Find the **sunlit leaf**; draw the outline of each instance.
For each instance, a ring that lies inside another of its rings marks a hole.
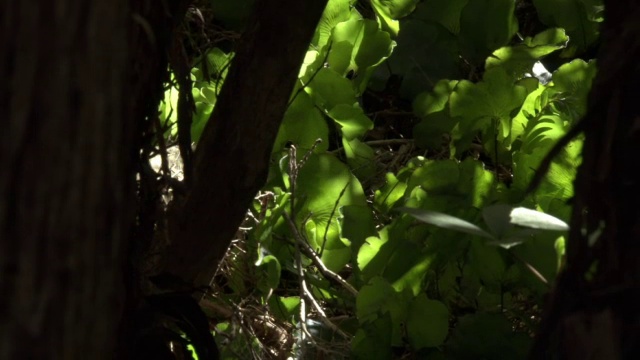
[[[463,232],[469,234],[491,239],[495,238],[491,235],[477,226],[464,220],[443,213],[413,208],[401,207],[397,209],[408,214],[423,222],[443,228]]]

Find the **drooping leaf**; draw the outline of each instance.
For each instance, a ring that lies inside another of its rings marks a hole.
[[[403,212],[405,212],[423,222],[443,228],[462,232],[473,235],[491,239],[495,239],[492,235],[473,224],[461,219],[443,213],[413,208],[402,207],[397,209]]]
[[[559,219],[548,214],[533,210],[521,207],[516,207],[510,213],[510,220],[512,224],[537,229],[560,231],[566,231],[570,228],[566,223]]]

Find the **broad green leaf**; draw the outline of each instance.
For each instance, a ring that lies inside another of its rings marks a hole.
[[[407,333],[409,341],[414,349],[440,346],[447,337],[449,326],[449,313],[447,308],[442,302],[428,299],[426,295],[423,293],[414,298],[409,307],[409,313],[407,321]]]
[[[441,79],[456,79],[462,76],[459,65],[459,46],[456,37],[442,26],[431,21],[423,21],[416,19],[412,16],[402,21],[402,30],[396,40],[397,44],[392,55],[387,60],[394,74],[402,78],[399,91],[400,95],[410,99],[421,93],[434,87]]]
[[[286,143],[290,142],[298,147],[299,152],[305,152],[312,147],[317,139],[323,140],[315,149],[316,152],[323,152],[327,150],[328,146],[329,129],[326,121],[322,115],[314,105],[312,100],[306,92],[299,92],[294,100],[290,105],[285,114],[276,139],[272,153],[279,154],[283,151]]]
[[[277,258],[271,255],[267,255],[262,258],[256,265],[261,276],[258,283],[258,287],[262,292],[266,294],[272,289],[276,288],[280,282],[281,266]]]
[[[329,0],[320,20],[317,27],[312,43],[317,48],[321,48],[328,44],[331,33],[335,26],[342,22],[349,20],[350,18],[357,17],[357,12],[351,6],[351,0]]]
[[[601,13],[603,8],[603,4],[602,0],[532,0],[535,6],[540,20],[547,26],[564,28],[569,36],[570,40],[569,45],[572,48],[571,53],[575,55],[582,53],[597,40],[599,34],[598,29],[599,21],[601,21]]]
[[[356,70],[356,76],[354,82],[360,93],[364,92],[366,85],[374,67],[390,56],[395,44],[391,39],[389,33],[382,31],[374,21],[365,19],[353,19],[336,25],[332,37],[333,45],[328,60],[330,67],[340,74],[345,75],[351,70]]]
[[[512,78],[503,70],[499,68],[494,68],[487,71],[482,82],[475,84],[465,80],[459,82],[450,99],[450,106],[451,116],[461,118],[459,131],[467,136],[473,135],[475,131],[498,131],[499,139],[505,139],[510,133],[512,112],[521,106],[527,95],[527,91],[523,86],[515,85]],[[498,129],[491,129],[494,119],[497,123]]]
[[[358,252],[357,262],[359,268],[364,274],[366,278],[371,277],[375,274],[381,275],[383,272],[386,265],[386,261],[373,261],[380,253],[383,246],[387,243],[388,239],[386,232],[382,232],[378,237],[374,236],[367,237],[364,244],[360,248]]]
[[[416,116],[423,118],[430,114],[445,110],[447,104],[450,96],[458,84],[458,80],[448,80],[444,79],[437,82],[430,92],[423,92],[416,97],[413,102],[413,110]]]
[[[343,137],[342,141],[348,165],[353,169],[353,173],[360,179],[366,180],[372,178],[375,174],[376,169],[375,158],[375,152],[370,146],[356,138],[349,140]]]
[[[553,85],[551,88],[552,93],[556,93],[562,95],[563,99],[563,104],[574,113],[574,119],[580,118],[586,114],[587,106],[587,99],[591,86],[592,82],[595,77],[597,71],[595,61],[585,62],[580,59],[576,59],[559,67],[553,74]]]
[[[429,193],[431,192],[438,193],[451,192],[455,191],[460,172],[458,163],[454,160],[444,160],[440,161],[428,160],[421,166],[414,171],[408,183],[408,188],[411,189],[416,186],[420,186]]]
[[[510,143],[514,141],[519,137],[522,136],[529,122],[529,118],[538,114],[541,109],[541,99],[542,93],[546,90],[546,86],[538,83],[538,88],[528,94],[518,114],[513,118],[511,130]]]
[[[405,192],[407,187],[406,182],[399,181],[393,173],[387,173],[385,176],[386,182],[381,188],[375,191],[374,203],[378,209],[386,213],[392,208],[397,201],[401,199]]]
[[[452,34],[458,34],[460,30],[460,20],[461,12],[467,4],[469,0],[424,0],[419,6],[415,15],[422,19],[435,21],[439,23],[449,30]]]
[[[372,5],[381,12],[387,15],[391,18],[396,20],[408,15],[415,9],[418,0],[371,0]]]
[[[495,177],[494,173],[485,169],[482,162],[467,158],[459,164],[459,179],[456,190],[459,194],[467,196],[469,205],[475,208],[481,208],[490,197],[494,189]]]
[[[500,292],[500,284],[502,284],[505,278],[506,266],[505,261],[500,253],[501,249],[476,242],[471,242],[470,263],[473,269],[490,291],[496,292]]]
[[[464,55],[474,62],[478,63],[482,61],[495,50],[507,44],[516,33],[518,29],[518,23],[515,17],[515,1],[511,0],[469,0],[467,4],[462,11],[460,19],[460,30],[459,37],[462,50]]]
[[[443,213],[413,208],[402,207],[397,209],[409,214],[419,220],[426,223],[450,230],[454,230],[481,237],[492,239],[494,239],[492,235],[483,230],[477,226],[464,220]]]
[[[355,252],[364,244],[367,237],[376,235],[376,233],[372,212],[369,207],[360,205],[347,205],[341,208],[341,225],[342,229],[341,236],[347,239],[351,242],[351,247]]]
[[[334,121],[340,125],[340,128],[343,138],[347,140],[352,140],[365,135],[367,131],[373,129],[373,123],[364,113],[360,106],[352,104],[339,104],[331,109],[328,114]]]
[[[417,147],[428,149],[440,149],[443,145],[443,135],[451,133],[459,121],[451,117],[447,111],[440,111],[426,115],[413,129],[414,141]]]
[[[406,290],[415,296],[423,290],[423,286],[424,278],[432,260],[432,256],[425,251],[416,242],[410,241],[406,238],[399,238],[393,251],[387,261],[384,273],[384,278],[390,282],[395,290],[402,293]]]
[[[377,320],[380,316],[380,314],[389,313],[392,321],[391,327],[392,331],[392,344],[401,344],[402,332],[401,326],[405,322],[408,310],[405,304],[408,300],[407,296],[404,296],[396,291],[387,281],[380,277],[375,277],[366,285],[361,288],[356,299],[356,314],[360,323],[364,322],[369,323]]]
[[[279,318],[284,321],[290,322],[299,315],[300,298],[297,296],[286,297],[284,296],[271,296],[268,303],[270,311]]]
[[[486,69],[501,65],[510,75],[520,79],[525,73],[531,72],[534,63],[549,54],[565,47],[569,39],[566,35],[564,29],[556,28],[548,29],[532,38],[525,38],[522,43],[514,46],[503,47],[493,52],[492,56],[488,57],[486,61]]]
[[[340,256],[334,259],[330,259],[329,253],[323,253],[322,260],[328,262],[333,260],[332,270],[339,271],[346,263],[344,254],[346,246],[341,238],[339,220],[340,208],[346,205],[367,206],[363,190],[359,182],[345,165],[333,156],[328,154],[311,155],[304,166],[300,170],[297,181],[296,192],[293,196],[300,200],[304,200],[297,212],[297,222],[301,224],[304,219],[307,223],[307,236],[314,238],[308,240],[318,247],[328,250],[339,251]],[[333,261],[339,258],[340,262]]]
[[[390,312],[386,312],[379,315],[375,320],[369,321],[361,325],[351,342],[352,355],[358,360],[383,360],[392,358],[392,320]]]
[[[351,84],[351,81],[334,71],[328,68],[321,68],[316,74],[312,81],[305,89],[314,100],[319,107],[326,110],[330,110],[334,108],[338,105],[345,104],[351,106],[357,103],[356,94]]]

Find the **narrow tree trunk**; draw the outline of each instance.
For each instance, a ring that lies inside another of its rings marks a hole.
[[[637,157],[640,152],[640,109],[637,104],[640,97],[640,41],[640,25],[640,3],[633,0],[611,0],[606,3],[605,22],[602,29],[603,45],[598,61],[598,72],[589,100],[589,113],[581,123],[586,138],[583,153],[583,161],[576,179],[576,193],[567,250],[567,267],[560,276],[547,308],[531,355],[531,359],[640,359],[640,260],[640,174]]]
[[[134,217],[131,204],[135,179],[132,164],[134,124],[130,110],[126,83],[128,79],[128,45],[127,29],[131,21],[127,0],[42,0],[38,1],[3,1],[0,7],[0,107],[2,114],[0,125],[0,326],[0,359],[100,359],[113,357],[123,300],[122,271],[126,242]]]

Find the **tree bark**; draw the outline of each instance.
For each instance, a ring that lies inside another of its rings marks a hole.
[[[271,150],[304,57],[327,0],[263,0],[257,1],[253,14],[243,35],[213,113],[207,124],[194,155],[194,177],[192,189],[184,201],[175,208],[169,224],[172,244],[164,259],[164,271],[177,276],[196,285],[208,285],[255,195],[266,180]],[[284,19],[282,9],[287,9]]]
[[[606,1],[605,21],[601,30],[603,45],[598,58],[598,72],[590,95],[588,115],[579,124],[585,135],[583,159],[575,184],[574,208],[568,241],[566,267],[559,277],[544,315],[531,355],[531,359],[636,359],[640,357],[640,268],[640,172],[637,168],[637,155],[640,151],[640,109],[637,104],[640,97],[640,64],[637,60],[640,55],[640,28],[637,21],[640,16],[640,2],[633,0]]]
[[[0,7],[0,69],[0,105],[4,118],[0,135],[0,163],[3,167],[0,177],[0,353],[0,359],[91,359],[112,358],[117,336],[123,298],[122,273],[127,240],[134,218],[132,202],[135,177],[133,167],[134,122],[131,116],[127,90],[129,62],[127,30],[131,20],[127,0],[66,0],[44,1],[3,1]]]

